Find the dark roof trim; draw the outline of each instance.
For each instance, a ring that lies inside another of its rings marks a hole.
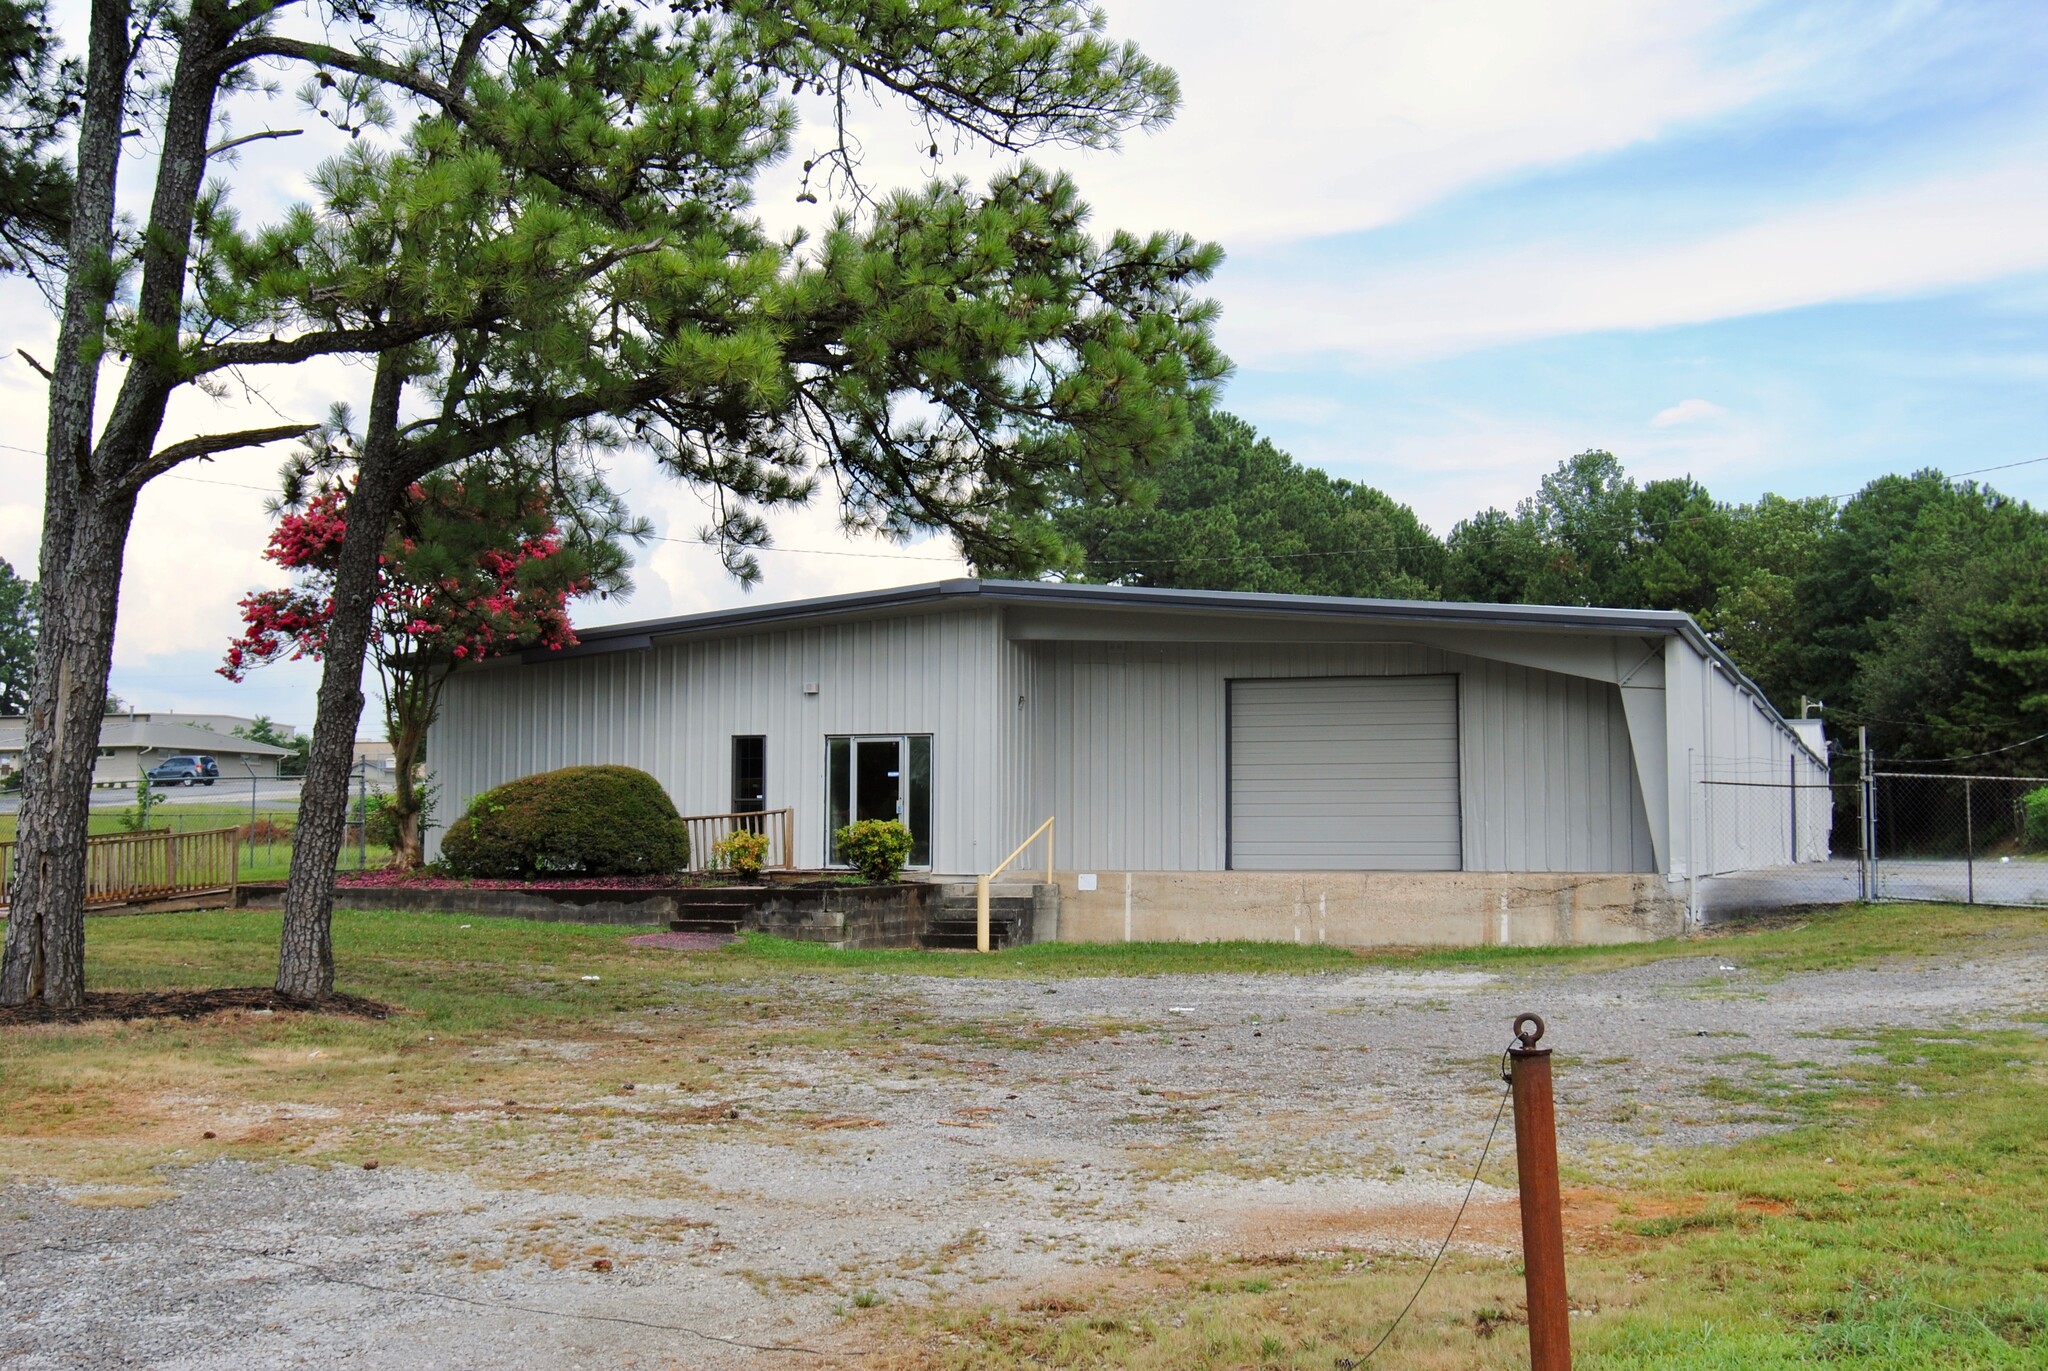
[[[1667,635],[1698,631],[1689,616],[1679,612],[1536,605],[1507,605],[1188,590],[1064,583],[959,579],[884,590],[785,602],[578,630],[584,643],[631,636],[654,638],[762,627],[795,621],[850,617],[957,601],[1112,609],[1185,610],[1209,613],[1371,619],[1410,623],[1497,624],[1558,630]]]
[[[522,653],[522,662],[550,661],[594,653],[648,648],[658,638],[759,629],[799,622],[868,616],[892,611],[971,602],[1107,609],[1156,610],[1299,618],[1329,618],[1453,626],[1500,626],[1539,630],[1681,637],[1727,673],[1767,717],[1816,762],[1827,765],[1773,707],[1763,693],[1689,615],[1682,612],[1587,607],[1372,599],[1044,582],[956,579],[890,589],[776,603],[579,630],[580,646],[565,651]]]
[[[577,645],[564,648],[530,648],[521,651],[519,658],[521,666],[617,652],[650,649],[653,644],[652,637],[644,633],[609,633],[601,629],[594,629],[587,632],[579,632]]]

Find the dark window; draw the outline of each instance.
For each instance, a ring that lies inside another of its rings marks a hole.
[[[765,736],[735,736],[732,740],[732,790],[731,813],[759,813],[766,809]]]

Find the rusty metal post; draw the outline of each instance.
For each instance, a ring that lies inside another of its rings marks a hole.
[[[1509,1048],[1514,1115],[1531,1363],[1531,1371],[1569,1371],[1571,1359],[1550,1048],[1536,1046],[1545,1031],[1542,1018],[1526,1012],[1513,1021],[1517,1042]]]

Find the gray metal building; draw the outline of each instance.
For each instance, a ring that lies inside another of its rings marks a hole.
[[[484,664],[452,679],[428,749],[452,814],[483,788],[571,763],[624,763],[653,772],[685,813],[791,807],[799,865],[833,865],[830,831],[851,818],[901,814],[918,836],[917,864],[945,874],[987,871],[1047,817],[1056,817],[1055,865],[1075,936],[1125,935],[1224,936],[1238,929],[1226,912],[1174,914],[1221,902],[1248,910],[1242,927],[1265,930],[1291,900],[1293,935],[1385,941],[1357,931],[1396,890],[1501,921],[1480,931],[1514,940],[1529,900],[1601,908],[1602,926],[1665,926],[1705,851],[1693,780],[1707,769],[1824,783],[1826,763],[1683,613],[1411,602],[964,580],[589,630],[577,648]],[[1791,825],[1761,813],[1741,843],[1714,842],[1752,866],[1824,859],[1831,816],[1817,803]],[[1481,873],[1566,878],[1532,883],[1475,879]]]

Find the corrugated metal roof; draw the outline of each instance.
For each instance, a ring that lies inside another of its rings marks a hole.
[[[161,749],[181,754],[234,754],[273,757],[292,756],[291,750],[190,725],[131,720],[123,716],[110,716],[102,721],[99,744],[103,748]],[[0,747],[19,747],[26,728],[26,720],[15,718],[0,720]]]
[[[1701,634],[1693,620],[1683,612],[1538,605],[1511,605],[1189,590],[1066,583],[959,579],[883,590],[784,602],[577,630],[582,643],[598,650],[613,650],[621,638],[638,647],[658,637],[737,631],[792,622],[862,617],[909,608],[967,602],[1050,605],[1078,608],[1176,610],[1258,617],[1329,617],[1470,626],[1492,625],[1630,634]],[[522,661],[556,660],[579,649],[562,651],[528,650]]]
[[[1740,668],[1685,612],[1594,607],[1377,599],[965,578],[881,590],[768,604],[577,630],[580,645],[559,651],[529,650],[519,656],[523,665],[649,647],[659,638],[739,633],[796,623],[865,618],[907,610],[987,604],[1012,604],[1107,610],[1187,611],[1213,615],[1287,619],[1316,618],[1478,628],[1494,627],[1563,632],[1681,637],[1736,678],[1764,714],[1797,738],[1797,733]]]

